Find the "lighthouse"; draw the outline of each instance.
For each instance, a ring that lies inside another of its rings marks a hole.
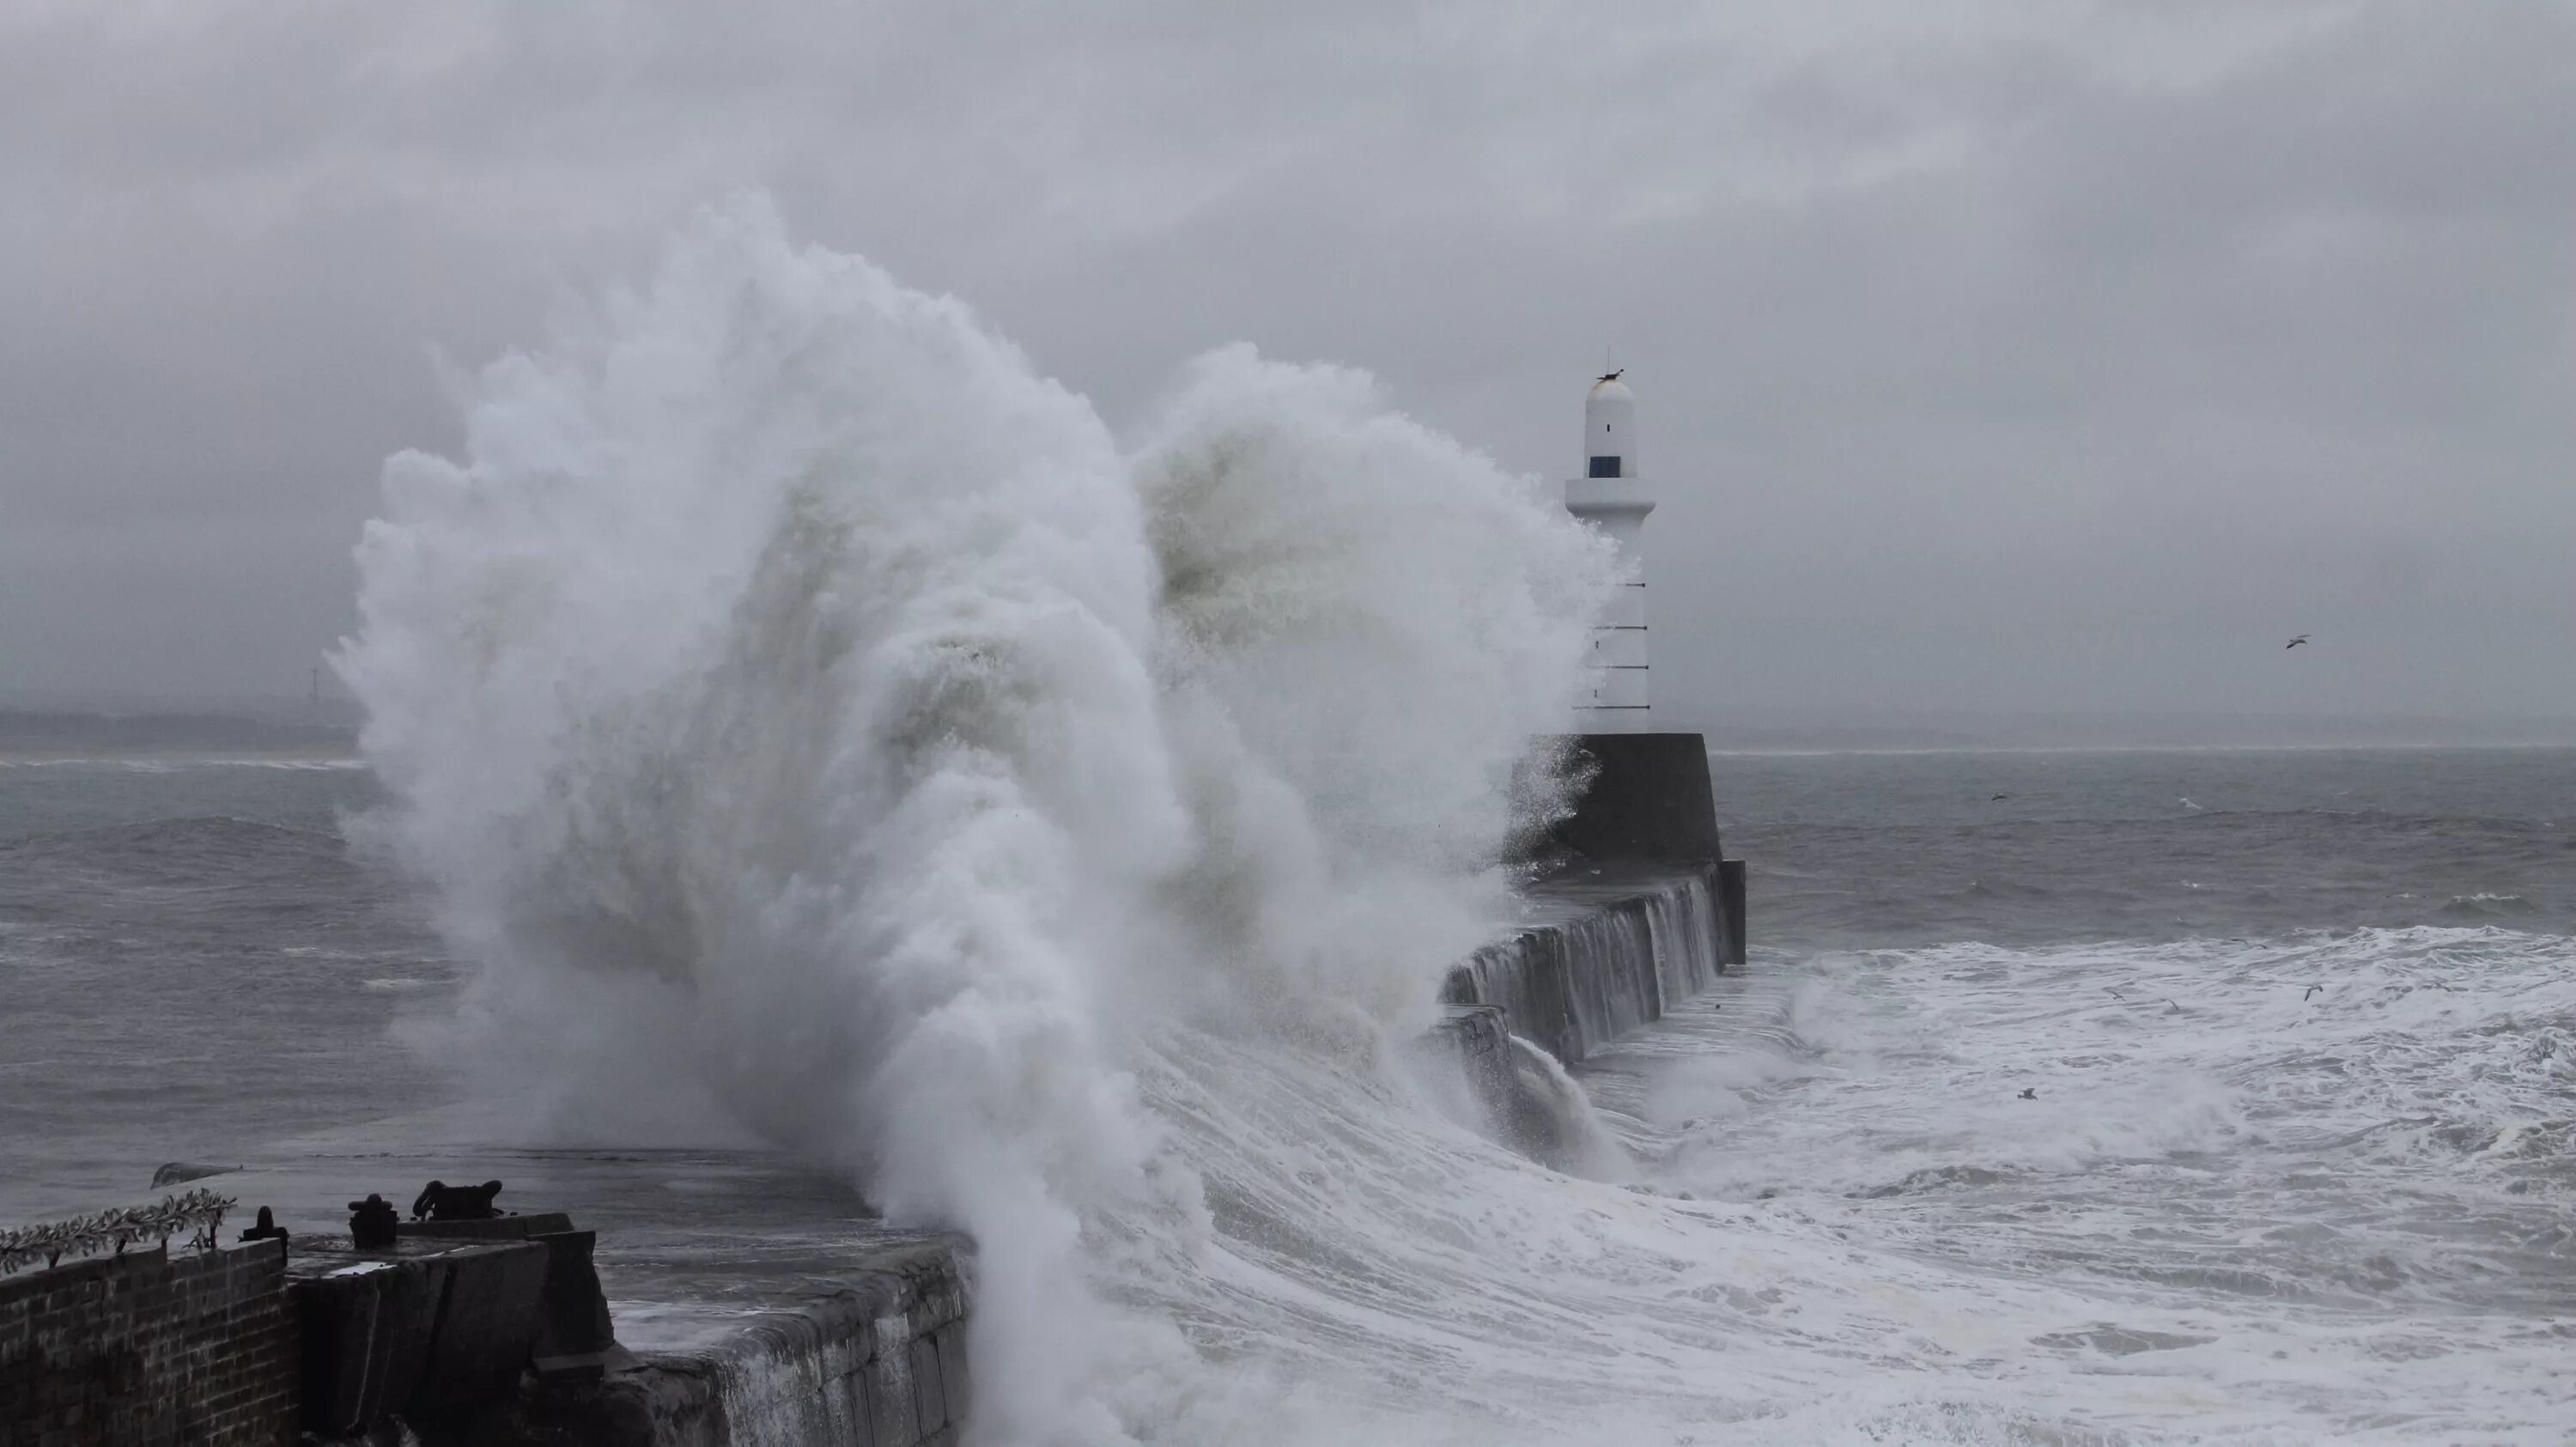
[[[1580,796],[1549,832],[1547,846],[1564,859],[1602,864],[1614,861],[1694,861],[1706,867],[1719,914],[1724,960],[1744,963],[1747,873],[1742,859],[1725,859],[1716,819],[1710,755],[1702,734],[1656,730],[1650,706],[1646,589],[1641,545],[1643,524],[1656,505],[1639,467],[1633,395],[1616,368],[1594,380],[1584,407],[1584,474],[1565,482],[1567,511],[1604,533],[1615,545],[1619,584],[1590,635],[1584,693],[1575,700],[1572,752],[1582,759]]]
[[[1588,655],[1587,696],[1577,698],[1577,731],[1584,734],[1651,733],[1646,589],[1641,542],[1642,526],[1656,504],[1638,469],[1634,397],[1616,369],[1593,382],[1584,407],[1586,473],[1565,483],[1567,510],[1607,534],[1616,546],[1621,587],[1592,632]]]

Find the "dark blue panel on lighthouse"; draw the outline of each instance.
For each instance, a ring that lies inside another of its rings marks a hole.
[[[1616,478],[1621,476],[1620,465],[1621,458],[1614,456],[1594,456],[1589,459],[1589,478]]]

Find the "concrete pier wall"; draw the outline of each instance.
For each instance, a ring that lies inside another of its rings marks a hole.
[[[966,1348],[967,1289],[960,1272],[961,1244],[913,1243],[885,1248],[853,1262],[839,1290],[744,1318],[741,1326],[706,1346],[644,1353],[595,1381],[565,1382],[479,1423],[457,1441],[539,1444],[572,1440],[604,1447],[942,1447],[957,1442],[971,1393]]]
[[[310,1347],[341,1359],[366,1358],[371,1368],[330,1370],[308,1349],[307,1416],[327,1416],[316,1436],[333,1445],[409,1441],[427,1447],[873,1447],[946,1447],[958,1438],[969,1395],[962,1243],[912,1241],[861,1253],[838,1272],[836,1289],[745,1314],[724,1333],[698,1346],[636,1353],[615,1346],[588,1358],[533,1358],[546,1336],[543,1278],[550,1255],[544,1238],[456,1243],[430,1255],[396,1254],[300,1280],[296,1292]],[[438,1366],[436,1348],[403,1326],[402,1304],[426,1297],[455,1306],[459,1290],[477,1275],[494,1287],[488,1309],[459,1323],[445,1312],[413,1312],[453,1349],[483,1342],[477,1362],[516,1358],[505,1380],[483,1380],[476,1395],[458,1391],[475,1373]],[[412,1364],[388,1373],[377,1357]],[[498,1290],[506,1276],[521,1289]]]
[[[890,1247],[854,1265],[847,1290],[792,1310],[761,1314],[712,1347],[651,1354],[565,1406],[577,1406],[598,1441],[620,1447],[799,1447],[810,1442],[892,1447],[952,1443],[970,1399],[966,1345],[967,1289],[959,1274],[963,1243]],[[1569,1064],[1710,985],[1724,969],[1729,932],[1716,859],[1674,866],[1606,868],[1558,879],[1533,891],[1534,920],[1452,971],[1443,1019],[1426,1046],[1455,1056],[1500,1137],[1551,1165],[1574,1169],[1584,1137],[1511,1038],[1518,1034]]]
[[[1730,932],[1716,860],[1668,870],[1599,874],[1559,882],[1535,892],[1549,917],[1485,948],[1451,973],[1442,996],[1448,1006],[1499,1006],[1510,1033],[1531,1041],[1568,1065],[1579,1062],[1597,1047],[1657,1018],[1678,1002],[1707,988],[1726,967]]]

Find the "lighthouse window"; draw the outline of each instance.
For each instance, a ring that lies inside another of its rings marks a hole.
[[[1589,477],[1594,478],[1616,478],[1621,476],[1620,465],[1620,458],[1616,456],[1594,456],[1589,459]]]

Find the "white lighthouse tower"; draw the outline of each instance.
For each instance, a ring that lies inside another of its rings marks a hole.
[[[1595,380],[1585,404],[1586,475],[1567,481],[1565,488],[1567,510],[1608,534],[1616,546],[1623,587],[1592,633],[1587,697],[1577,701],[1577,731],[1590,734],[1651,732],[1646,588],[1640,543],[1643,523],[1656,504],[1637,467],[1634,396],[1615,370]]]

